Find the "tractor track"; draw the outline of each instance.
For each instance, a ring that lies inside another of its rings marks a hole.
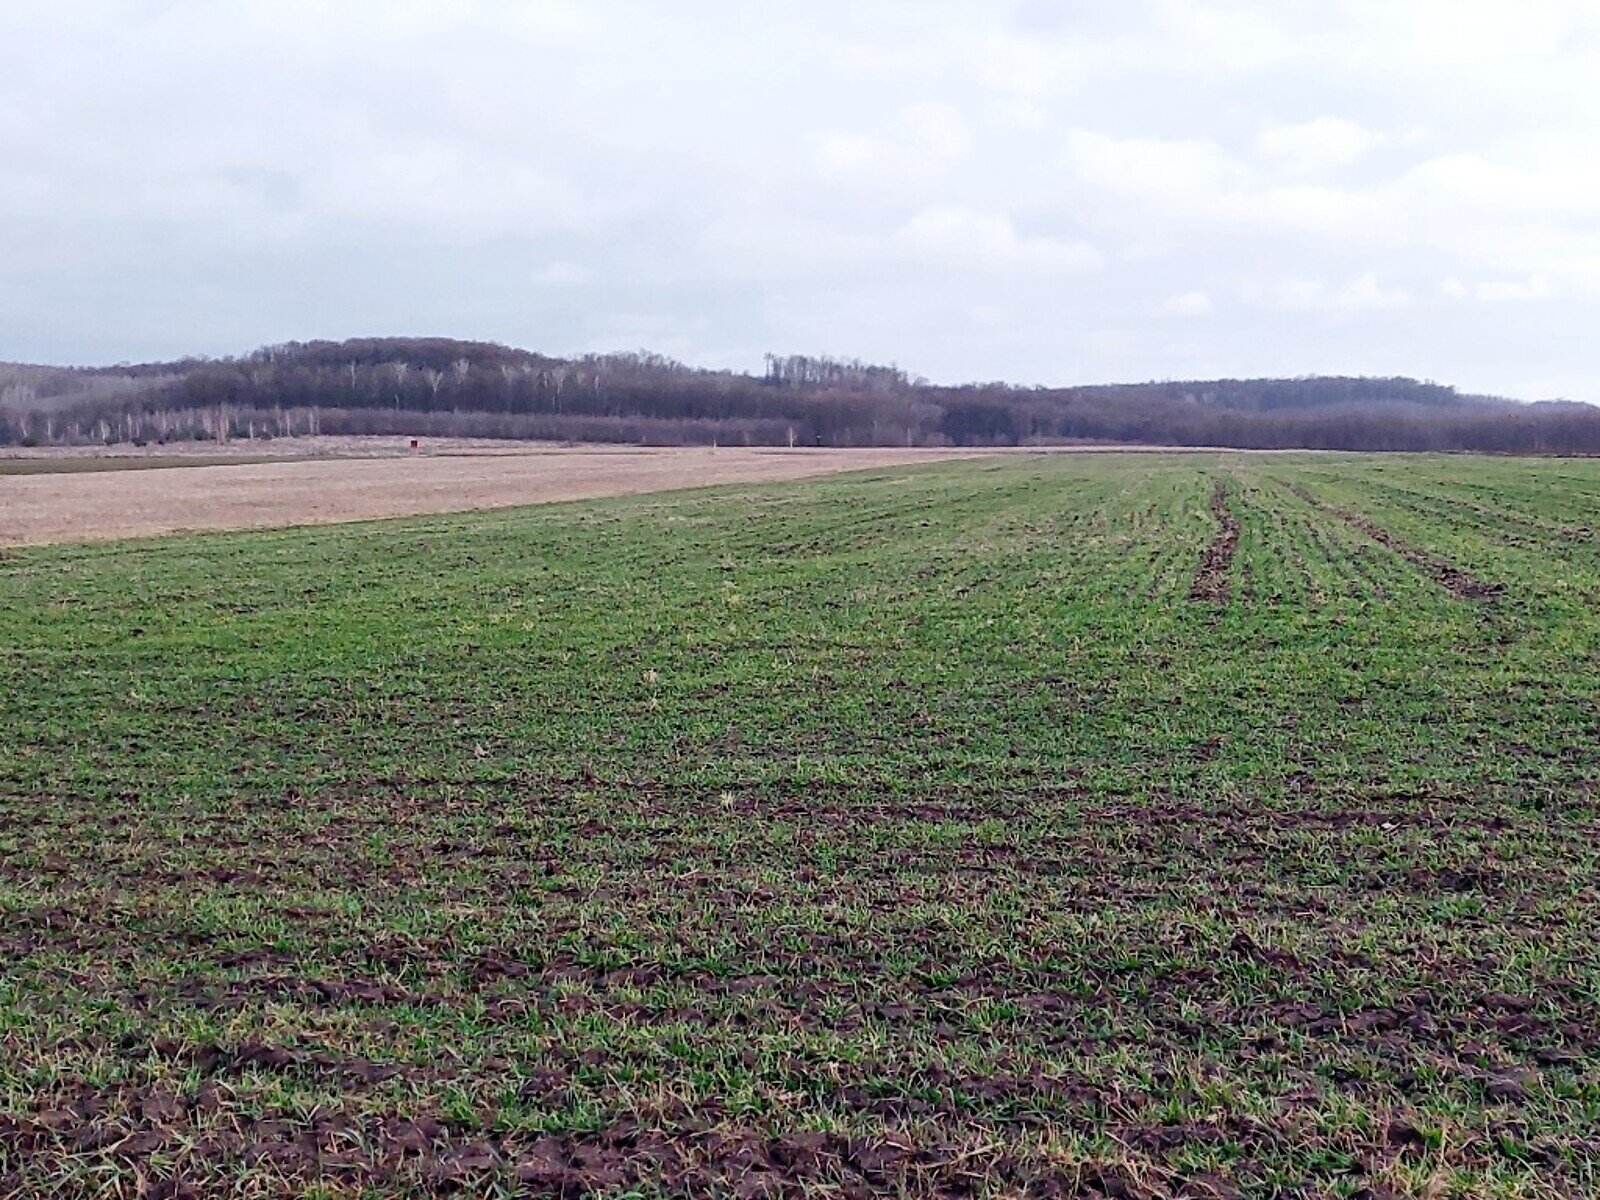
[[[1209,504],[1210,510],[1218,523],[1218,531],[1206,549],[1190,591],[1190,600],[1212,604],[1226,604],[1230,595],[1230,574],[1240,535],[1240,523],[1228,502],[1229,490],[1227,478],[1219,478],[1215,480]]]
[[[1505,593],[1502,585],[1483,581],[1444,557],[1413,546],[1389,531],[1370,518],[1319,499],[1301,485],[1280,481],[1289,491],[1314,508],[1329,513],[1407,560],[1459,599],[1481,602],[1495,601]]]

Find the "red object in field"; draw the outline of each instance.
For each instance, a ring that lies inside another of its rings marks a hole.
[[[414,450],[419,448],[419,439],[410,439],[410,448]]]

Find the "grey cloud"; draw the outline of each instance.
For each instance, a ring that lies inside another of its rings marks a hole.
[[[0,9],[0,358],[90,361],[238,351],[278,338],[393,332],[490,337],[557,352],[644,344],[695,361],[753,367],[768,348],[892,359],[935,377],[1055,381],[1340,370],[1426,374],[1473,388],[1600,399],[1600,379],[1579,331],[1600,315],[1600,93],[1590,85],[1600,50],[1600,16],[1586,0],[1350,0],[1305,7],[1251,0],[1156,0],[1123,6],[1060,0],[778,4],[437,0],[394,2],[60,0]]]

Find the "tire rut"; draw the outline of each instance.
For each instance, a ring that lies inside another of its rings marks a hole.
[[[1457,598],[1481,602],[1492,602],[1504,595],[1503,585],[1483,581],[1445,558],[1410,545],[1368,517],[1320,500],[1301,485],[1280,481],[1291,492],[1317,510],[1329,513],[1410,562]]]
[[[1218,531],[1206,549],[1190,591],[1191,601],[1221,605],[1227,603],[1230,595],[1229,577],[1240,534],[1240,522],[1228,503],[1229,481],[1225,476],[1215,480],[1209,504],[1210,510],[1218,523]]]

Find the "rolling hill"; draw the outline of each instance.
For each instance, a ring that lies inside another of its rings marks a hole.
[[[1086,441],[1246,447],[1590,453],[1600,451],[1600,408],[1562,402],[1527,404],[1407,378],[1327,377],[1155,382],[1046,388],[995,382],[942,387],[895,368],[824,357],[768,355],[763,374],[700,369],[648,352],[561,358],[491,343],[439,338],[368,338],[273,345],[240,357],[94,368],[0,365],[0,442],[35,444],[279,437],[308,433],[447,435],[663,444],[828,445],[1025,445]]]

